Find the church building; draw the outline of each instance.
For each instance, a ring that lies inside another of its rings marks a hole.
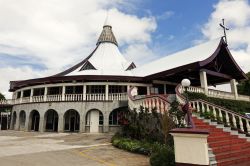
[[[47,77],[34,79],[14,81],[10,81],[10,92],[13,92],[13,97],[11,101],[12,108],[11,125],[11,129],[23,131],[38,131],[43,132],[47,131],[58,132],[116,132],[119,128],[119,124],[120,112],[128,109],[130,95],[135,96],[143,96],[160,95],[167,100],[171,100],[168,97],[175,94],[177,85],[181,83],[182,79],[187,78],[191,81],[192,88],[207,95],[219,95],[238,100],[242,97],[237,93],[236,82],[247,78],[245,74],[233,58],[223,38],[218,38],[161,58],[139,67],[133,62],[126,60],[119,50],[119,45],[112,31],[112,26],[106,22],[96,44],[96,48],[82,61],[70,68],[60,73]],[[227,93],[209,89],[208,86],[214,86],[225,83],[230,83],[232,89],[232,93]],[[133,94],[132,94],[131,88],[134,88]]]

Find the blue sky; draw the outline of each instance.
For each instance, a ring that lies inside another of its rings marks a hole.
[[[244,71],[250,71],[250,6],[248,0],[114,0],[110,1],[102,0],[81,0],[77,1],[67,0],[46,0],[33,2],[33,0],[0,0],[0,91],[9,96],[8,89],[9,81],[27,79],[52,75],[65,69],[80,61],[91,53],[100,34],[108,10],[113,28],[122,52],[127,59],[134,62],[139,66],[153,60],[172,53],[192,46],[198,43],[203,42],[222,36],[223,32],[219,26],[222,18],[226,18],[226,23],[230,30],[228,33],[229,47],[236,60]]]
[[[151,0],[146,0],[141,2],[140,6],[137,10],[136,14],[139,16],[147,15],[149,14],[156,17],[157,21],[157,28],[153,35],[153,40],[152,45],[156,46],[160,48],[159,53],[164,54],[174,52],[184,48],[189,47],[193,45],[192,41],[197,39],[198,40],[203,37],[200,29],[202,25],[206,23],[209,17],[213,10],[213,5],[219,2],[216,0],[156,0],[158,1]]]

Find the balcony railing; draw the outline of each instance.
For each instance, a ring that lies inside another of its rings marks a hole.
[[[11,105],[25,103],[48,102],[61,101],[71,101],[75,102],[82,101],[124,101],[128,100],[127,95],[127,93],[114,93],[108,94],[108,97],[106,98],[105,94],[101,93],[99,94],[73,94],[55,95],[49,95],[43,96],[45,95],[39,96],[25,97],[16,99],[0,100],[0,105]]]
[[[240,95],[238,95],[237,99],[234,94],[230,92],[220,91],[221,90],[208,89],[208,94],[206,94],[210,97],[213,97],[225,99],[238,100],[246,101],[250,101],[250,96]],[[188,93],[189,92],[200,93],[205,93],[205,92],[204,88],[197,87],[193,87],[191,86],[187,88]],[[184,87],[180,86],[179,87],[179,92],[182,93],[184,92]]]

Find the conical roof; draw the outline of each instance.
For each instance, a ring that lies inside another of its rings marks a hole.
[[[129,71],[136,67],[133,62],[128,62],[121,53],[118,47],[118,44],[115,37],[113,32],[112,31],[112,27],[107,19],[106,20],[103,29],[100,35],[96,45],[97,45],[95,50],[83,61],[71,68],[66,71],[59,74],[60,75],[70,76],[77,75],[105,75],[126,76],[131,76],[133,75],[131,71]]]

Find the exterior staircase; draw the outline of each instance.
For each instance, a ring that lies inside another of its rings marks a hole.
[[[245,134],[239,134],[238,131],[234,131],[229,127],[223,127],[225,126],[217,123],[218,122],[213,122],[210,120],[202,118],[197,115],[193,115],[193,121],[197,129],[205,129],[209,130],[210,133],[208,137],[209,154],[210,160],[210,165],[216,166],[249,166],[250,164],[250,138],[246,137]]]

